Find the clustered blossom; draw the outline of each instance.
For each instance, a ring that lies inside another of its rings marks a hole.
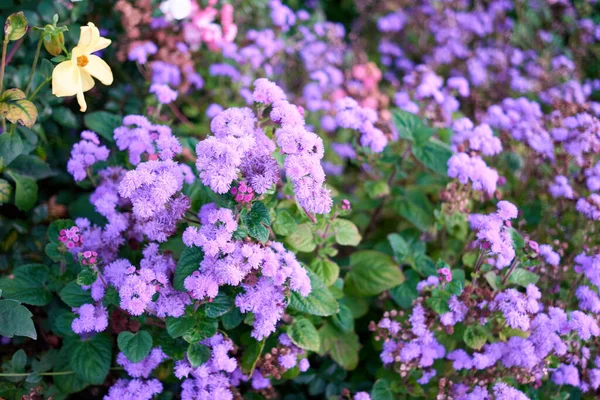
[[[72,249],[80,246],[84,243],[84,238],[80,231],[80,227],[74,226],[67,229],[61,229],[59,233],[59,239],[68,249]]]
[[[79,316],[74,319],[71,326],[74,332],[81,335],[88,333],[104,331],[108,325],[108,315],[106,307],[105,307],[100,304],[96,305],[92,304],[84,304],[81,306],[72,310]]]
[[[358,103],[350,97],[347,97],[336,101],[335,105],[336,113],[336,124],[343,128],[357,130],[361,133],[360,142],[361,146],[369,147],[373,152],[378,153],[382,152],[385,147],[388,143],[388,139],[383,132],[374,125],[378,121],[378,116],[376,111],[372,109],[360,107]]]
[[[101,145],[98,136],[93,131],[82,131],[81,136],[82,140],[74,145],[71,151],[71,156],[67,164],[67,170],[73,177],[77,181],[81,181],[86,178],[89,168],[98,162],[107,160],[109,155],[109,151],[106,146]]]
[[[156,395],[162,393],[164,387],[158,379],[143,380],[139,379],[128,380],[124,379],[119,379],[115,384],[110,387],[109,392],[104,398],[104,400],[120,400],[129,398],[133,398],[141,400],[150,400]]]
[[[143,154],[147,156],[149,160],[155,160],[157,157],[164,161],[170,160],[177,154],[181,153],[182,147],[177,138],[173,136],[170,128],[165,125],[152,124],[146,117],[139,115],[128,115],[123,118],[123,125],[114,130],[114,138],[118,148],[122,151],[127,150],[129,155],[129,161],[134,165],[140,164]]]
[[[142,360],[136,363],[131,362],[125,355],[124,353],[120,352],[117,356],[117,363],[124,368],[128,375],[134,378],[148,378],[153,370],[169,357],[164,353],[160,347],[156,347],[150,351],[150,353]]]
[[[168,85],[164,84],[152,84],[148,92],[155,94],[157,99],[160,104],[168,104],[176,100],[178,95],[177,91],[171,89]]]
[[[515,251],[510,229],[510,220],[516,218],[518,214],[516,206],[509,202],[504,200],[497,203],[497,212],[488,215],[476,214],[471,214],[469,217],[471,228],[477,231],[477,242],[482,249],[497,257],[494,262],[496,268],[501,269],[509,266],[515,256]]]
[[[184,285],[192,297],[199,300],[217,297],[220,285],[243,286],[244,292],[237,295],[235,302],[243,313],[253,312],[255,317],[253,335],[259,340],[273,332],[287,304],[284,293],[287,287],[305,297],[311,292],[310,281],[306,272],[296,259],[294,255],[277,242],[271,242],[268,246],[259,244],[249,243],[234,239],[233,234],[238,227],[231,210],[217,207],[213,202],[202,207],[198,215],[201,224],[200,228],[188,227],[183,235],[183,241],[189,247],[201,247],[205,255],[199,265],[199,269],[185,279]]]

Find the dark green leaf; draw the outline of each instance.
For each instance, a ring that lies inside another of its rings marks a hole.
[[[196,247],[186,247],[181,254],[181,255],[177,264],[173,280],[173,287],[178,290],[186,292],[184,285],[185,278],[191,275],[195,271],[199,270],[200,263],[203,259],[204,254],[200,248]]]
[[[254,202],[251,209],[248,213],[244,210],[241,214],[241,219],[248,229],[250,236],[265,244],[269,237],[270,218],[268,208],[261,202]]]
[[[73,371],[81,378],[93,384],[102,384],[106,378],[109,371],[112,358],[112,338],[103,332],[83,340],[75,339],[70,355],[70,365]]]
[[[50,291],[45,285],[48,278],[49,270],[45,265],[39,264],[30,264],[22,266],[16,268],[11,275],[5,277],[0,279],[0,288],[3,292],[3,297],[19,301],[26,304],[41,306],[48,304],[53,296]]]
[[[82,286],[88,286],[92,284],[96,281],[97,277],[97,272],[92,269],[88,267],[84,267],[78,274],[77,276],[76,283]]]
[[[10,166],[13,160],[23,153],[23,145],[21,137],[15,133],[4,133],[0,135],[0,158],[2,158],[3,164],[5,166]]]
[[[447,292],[437,289],[433,289],[431,298],[427,299],[427,303],[431,308],[435,312],[440,315],[450,311],[448,303],[449,299],[450,301],[451,294]]]
[[[94,302],[91,296],[89,291],[83,290],[80,285],[78,285],[76,281],[71,281],[60,291],[59,296],[68,306],[73,307],[79,307],[85,304],[90,304]]]
[[[241,368],[243,373],[249,376],[251,376],[256,366],[256,364],[261,354],[265,344],[265,340],[259,341],[253,340],[243,353],[241,360]]]
[[[360,347],[359,339],[355,332],[348,332],[344,333],[340,331],[332,324],[327,323],[318,331],[321,339],[321,349],[320,353],[329,353],[332,359],[346,370],[352,370],[357,367],[359,359],[358,354]]]
[[[165,320],[167,331],[171,337],[176,338],[182,336],[193,328],[195,324],[195,322],[192,318],[188,317],[178,317],[180,318],[167,317]]]
[[[122,116],[113,114],[105,111],[97,111],[85,115],[84,119],[84,123],[87,128],[97,133],[109,142],[114,142],[113,135],[113,130],[122,125]]]
[[[211,355],[211,351],[208,347],[198,343],[193,343],[189,345],[187,352],[187,356],[190,363],[193,368],[196,368],[201,365],[208,361]]]
[[[349,332],[354,330],[354,319],[352,311],[349,307],[342,303],[338,306],[340,307],[338,313],[332,316],[331,319],[333,323],[340,331],[345,332]]]
[[[421,147],[412,147],[413,156],[427,168],[440,175],[447,176],[447,164],[449,159],[452,155],[452,152],[448,146],[442,142],[431,140]]]
[[[37,337],[36,331],[32,319],[32,314],[25,306],[21,305],[18,301],[2,299],[0,302],[0,336],[4,336],[10,338],[14,336],[24,336],[29,337],[35,340]]]
[[[34,179],[20,175],[12,171],[7,171],[7,174],[16,182],[15,199],[15,204],[21,211],[28,211],[34,206],[37,201],[38,191],[38,187]]]
[[[141,330],[136,333],[128,332],[120,332],[117,339],[118,346],[119,348],[127,358],[127,359],[133,363],[138,363],[148,356],[152,348],[153,342],[152,336],[147,331]]]
[[[373,386],[371,393],[371,400],[395,400],[395,395],[391,387],[389,382],[383,379],[378,379]]]
[[[205,307],[206,315],[211,318],[217,318],[223,315],[232,309],[233,305],[233,302],[231,298],[221,291],[212,301],[206,304]]]
[[[301,317],[296,317],[288,329],[288,335],[294,344],[303,349],[314,351],[319,351],[320,345],[320,340],[319,335],[315,327],[307,318]]]

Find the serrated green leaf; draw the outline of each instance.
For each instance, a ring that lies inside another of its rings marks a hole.
[[[404,281],[404,276],[398,264],[388,255],[375,251],[369,250],[354,252],[350,257],[350,271],[345,278],[345,282],[344,291],[350,295],[367,296],[377,295],[400,284]]]
[[[200,264],[203,259],[204,255],[203,251],[197,247],[186,247],[181,254],[177,264],[173,280],[173,287],[180,291],[186,292],[184,285],[185,278],[191,275],[195,271],[199,270]]]
[[[309,266],[309,269],[317,275],[323,282],[325,286],[329,287],[338,279],[339,275],[339,266],[328,258],[322,258],[318,257],[313,260]]]
[[[390,383],[386,380],[382,379],[378,379],[373,386],[370,394],[371,396],[371,400],[395,400],[395,395],[391,387]]]
[[[80,341],[79,337],[73,339],[74,343],[70,349],[70,365],[72,369],[80,378],[93,384],[102,384],[108,374],[112,358],[112,341],[111,337],[104,333],[100,333]]]
[[[94,302],[91,296],[89,291],[83,290],[79,284],[75,281],[71,281],[60,291],[59,296],[68,306],[73,307],[79,307],[85,304],[90,304]]]
[[[304,223],[297,226],[296,230],[286,238],[286,242],[299,252],[312,252],[316,247],[316,243],[313,234],[311,225],[307,223]]]
[[[335,314],[339,310],[337,301],[325,286],[322,281],[314,272],[307,270],[307,273],[311,281],[311,292],[308,297],[303,297],[296,292],[292,292],[289,308],[298,311],[312,315],[327,316]]]
[[[11,338],[15,336],[25,336],[33,339],[37,339],[37,335],[32,318],[32,313],[24,306],[19,302],[15,300],[2,299],[0,302],[0,336]]]
[[[248,346],[244,352],[241,359],[241,368],[243,373],[249,376],[251,376],[256,366],[256,364],[260,356],[265,345],[265,340],[257,341],[252,339],[252,342]]]
[[[241,214],[241,220],[248,229],[249,235],[265,244],[269,237],[270,216],[267,207],[261,202],[254,202],[250,211],[244,210]]]
[[[515,268],[507,280],[507,282],[511,284],[515,284],[520,286],[525,287],[530,284],[535,284],[539,279],[538,275],[522,268]]]
[[[303,349],[314,351],[319,351],[320,345],[320,338],[317,330],[313,324],[307,318],[301,317],[297,317],[289,327],[287,333],[294,344]]]
[[[189,345],[187,352],[187,356],[190,363],[193,368],[196,368],[201,365],[208,361],[211,355],[211,350],[206,346],[199,343],[193,343]]]
[[[348,220],[338,218],[333,221],[332,225],[335,235],[336,242],[341,245],[348,246],[357,246],[360,242],[362,238],[355,224]]]
[[[358,335],[352,331],[345,333],[340,331],[331,323],[326,323],[319,331],[321,342],[321,346],[320,353],[324,354],[328,353],[334,361],[347,370],[352,370],[357,367],[359,359],[358,354],[360,347]]]
[[[338,329],[343,332],[349,332],[354,330],[354,319],[352,311],[346,304],[340,303],[338,313],[337,313],[331,317],[331,320]]]
[[[476,350],[480,350],[487,342],[487,333],[484,327],[477,324],[467,326],[467,327],[463,335],[463,339],[466,345]]]
[[[54,174],[51,169],[48,163],[45,162],[37,156],[22,154],[12,161],[9,170],[17,173],[22,176],[29,177],[38,180],[44,179]]]
[[[447,165],[448,161],[452,155],[452,152],[446,144],[433,139],[420,147],[413,147],[412,152],[416,159],[427,168],[440,175],[447,176]]]
[[[291,214],[286,210],[279,210],[277,214],[276,218],[273,224],[273,229],[276,234],[284,236],[287,236],[293,233],[296,229],[298,224]]]
[[[2,289],[4,298],[16,300],[26,304],[41,306],[48,304],[52,300],[52,295],[50,291],[45,285],[48,278],[49,270],[45,265],[39,264],[30,264],[18,267],[13,270],[12,274],[0,279],[0,289]]]
[[[129,332],[122,332],[118,334],[117,343],[119,348],[131,363],[137,363],[146,358],[152,349],[153,341],[152,336],[147,331],[141,330],[135,333]]]
[[[230,311],[233,307],[233,301],[231,298],[221,291],[218,295],[209,302],[205,306],[206,315],[211,318],[217,318],[225,314]]]
[[[182,336],[192,329],[195,325],[195,321],[189,317],[178,317],[180,318],[166,317],[165,321],[168,334],[173,338],[177,338]]]
[[[96,111],[85,115],[84,119],[84,123],[87,128],[97,133],[109,142],[114,142],[113,133],[114,129],[122,125],[122,116],[103,111]]]

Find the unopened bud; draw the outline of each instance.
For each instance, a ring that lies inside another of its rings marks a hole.
[[[43,34],[43,44],[45,48],[51,55],[56,56],[60,55],[64,46],[64,35],[62,31],[54,29],[53,25],[47,25]]]

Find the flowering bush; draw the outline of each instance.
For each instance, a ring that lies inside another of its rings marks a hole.
[[[600,398],[600,241],[594,239],[600,215],[600,7],[592,0],[471,1],[359,1],[333,7],[330,2],[187,0],[43,1],[5,4],[0,79],[0,399],[80,398],[125,399],[296,399],[319,398],[354,400],[425,399],[484,400]]]

